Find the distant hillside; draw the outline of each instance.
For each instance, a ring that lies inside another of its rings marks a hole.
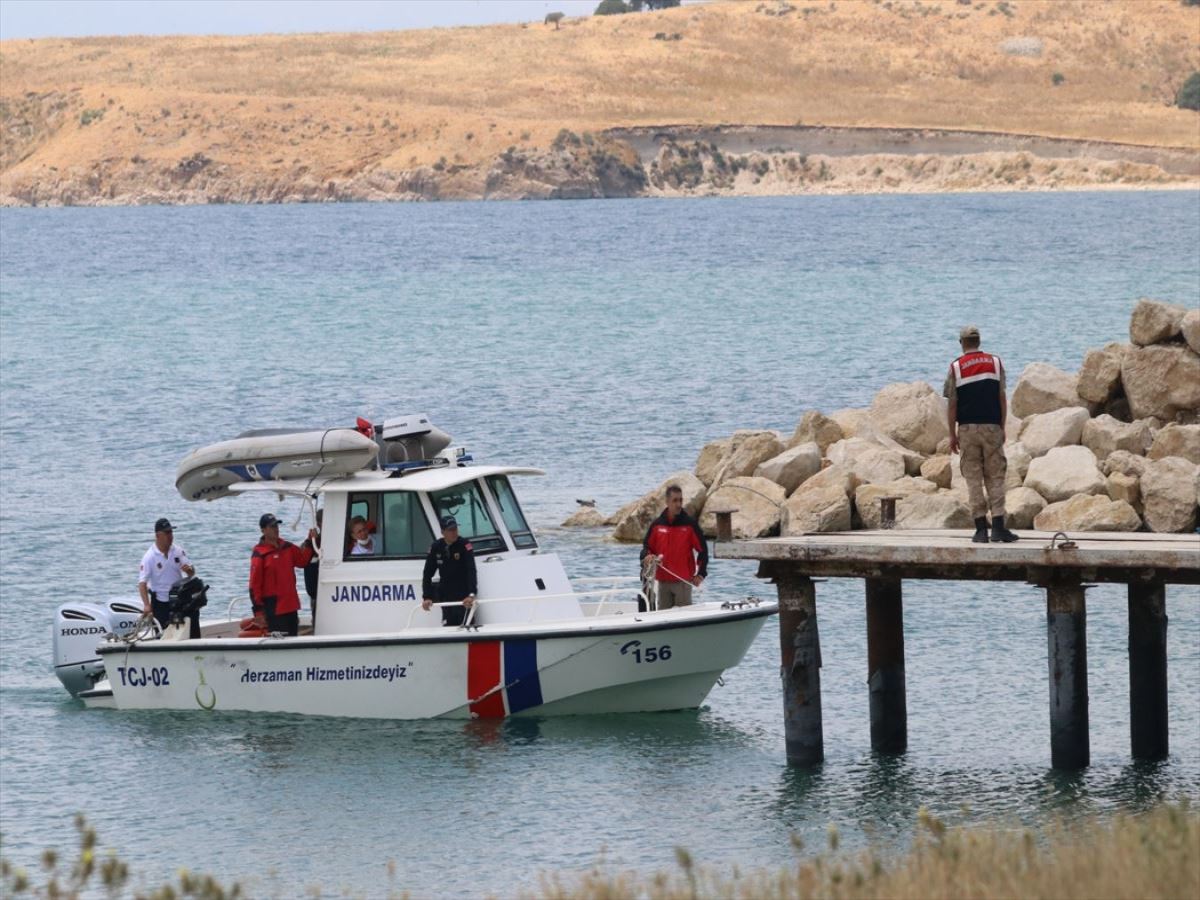
[[[790,2],[749,0],[643,13],[530,24],[383,33],[228,37],[47,39],[0,42],[0,203],[266,202],[300,200],[600,196],[684,193],[772,193],[1196,183],[1200,173],[1200,114],[1170,105],[1181,83],[1200,66],[1200,9],[1172,0],[989,0]],[[1032,135],[1090,142],[1085,145],[1008,139],[1005,135]],[[873,147],[878,128],[892,137]]]

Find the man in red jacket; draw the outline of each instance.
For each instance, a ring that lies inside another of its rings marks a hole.
[[[298,614],[300,603],[296,588],[295,569],[305,567],[314,557],[313,541],[315,530],[311,528],[305,542],[299,547],[279,537],[279,519],[268,513],[260,517],[261,540],[252,551],[249,582],[249,587],[255,620],[261,624],[265,623],[268,631],[294,636],[298,633]]]
[[[677,484],[671,484],[666,489],[666,510],[652,522],[644,539],[640,558],[644,561],[648,555],[657,556],[659,564],[656,571],[659,610],[691,604],[693,586],[699,586],[707,576],[708,551],[706,541],[697,523],[683,508],[683,491]]]

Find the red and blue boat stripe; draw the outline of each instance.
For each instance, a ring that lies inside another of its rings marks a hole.
[[[467,695],[469,700],[476,698],[470,704],[471,714],[481,718],[499,718],[541,705],[543,701],[537,663],[536,639],[509,641],[477,641],[468,643]],[[500,690],[494,690],[498,685],[504,685]]]

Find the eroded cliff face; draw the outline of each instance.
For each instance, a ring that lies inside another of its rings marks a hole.
[[[547,148],[513,146],[480,163],[438,163],[401,168],[379,163],[328,174],[301,163],[269,170],[197,152],[176,159],[108,158],[87,167],[25,169],[0,177],[0,204],[14,206],[341,202],[464,200],[594,199],[628,197],[743,196],[858,193],[1053,190],[1109,187],[1132,188],[1200,187],[1200,163],[1161,149],[1064,141],[1051,148],[1018,149],[987,136],[977,136],[974,152],[945,152],[913,132],[909,153],[898,152],[884,140],[876,144],[889,152],[862,152],[872,145],[859,134],[854,143],[831,146],[828,133],[821,136],[827,152],[813,153],[770,141],[780,130],[742,127],[728,133],[695,138],[693,129],[654,129],[652,140],[562,131]],[[63,98],[42,98],[41,107],[55,111]],[[41,131],[30,126],[26,143],[34,145]],[[748,146],[748,136],[757,135],[761,150]],[[971,150],[958,134],[955,148]]]

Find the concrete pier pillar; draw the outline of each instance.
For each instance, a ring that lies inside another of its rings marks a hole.
[[[1167,618],[1165,608],[1165,586],[1161,584],[1132,584],[1128,586],[1131,748],[1134,759],[1161,760],[1168,756],[1167,656],[1166,652]]]
[[[821,763],[824,757],[820,679],[821,656],[817,621],[814,582],[807,577],[783,574],[775,578],[780,605],[779,616],[784,723],[787,761],[790,765],[807,766]]]
[[[1047,594],[1051,746],[1052,767],[1059,769],[1076,769],[1086,767],[1090,762],[1087,672],[1085,588],[1078,581],[1056,581],[1046,586]]]
[[[901,579],[889,578],[865,578],[871,746],[877,752],[895,754],[904,753],[907,747],[907,720]]]

